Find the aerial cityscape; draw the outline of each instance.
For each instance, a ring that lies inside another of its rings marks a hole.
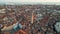
[[[60,34],[60,5],[46,5],[42,4],[38,4],[36,5],[0,5],[0,34]]]

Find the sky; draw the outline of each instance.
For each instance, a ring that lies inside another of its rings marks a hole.
[[[25,4],[23,3],[28,4],[38,3],[49,4],[60,4],[60,0],[0,0],[0,4],[2,3],[11,4],[16,3]]]
[[[60,2],[59,0],[0,0],[0,2],[5,2],[3,1],[8,2]]]

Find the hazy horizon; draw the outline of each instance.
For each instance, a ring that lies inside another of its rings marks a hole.
[[[3,4],[1,5],[6,4],[10,4],[8,5],[13,4],[11,5],[18,4],[53,4],[60,5],[60,1],[56,0],[58,1],[54,0],[44,0],[46,1],[42,0],[0,0],[0,5]]]

